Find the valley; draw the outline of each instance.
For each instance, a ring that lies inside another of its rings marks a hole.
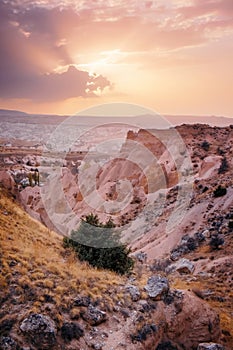
[[[49,136],[36,124],[36,131],[32,137],[28,138],[28,129],[19,122],[4,124],[0,147],[0,191],[1,249],[0,255],[1,277],[0,349],[100,349],[153,349],[160,350],[233,349],[233,296],[232,292],[233,214],[232,159],[233,147],[233,126],[211,127],[207,124],[181,125],[164,130],[142,129],[132,125],[110,124],[74,131],[73,125],[64,131],[66,138],[61,138],[61,126],[51,125],[52,131],[46,128]],[[73,251],[64,247],[63,239],[79,226],[82,218],[91,213],[97,215],[103,223],[111,218],[121,234],[121,241],[131,248],[131,255],[136,262],[132,272],[123,277],[107,270],[96,269],[79,260]]]

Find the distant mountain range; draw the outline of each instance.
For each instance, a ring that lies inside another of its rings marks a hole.
[[[122,123],[140,127],[141,128],[156,128],[161,129],[182,124],[207,124],[211,126],[227,126],[233,124],[233,117],[211,116],[202,116],[180,115],[166,115],[164,116],[147,114],[138,116],[123,116],[115,117],[79,115],[75,116],[46,114],[34,114],[26,113],[21,111],[0,109],[0,121],[31,123],[36,124],[59,124],[70,117],[71,123],[74,121],[79,123],[80,125],[93,126],[101,125],[111,123]]]
[[[166,117],[172,124],[177,125],[184,124],[182,123],[189,124],[207,124],[211,126],[227,126],[233,124],[233,117],[215,116],[201,116],[181,115],[182,116],[175,115],[167,115]]]

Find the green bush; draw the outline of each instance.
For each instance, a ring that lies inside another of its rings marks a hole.
[[[221,186],[220,184],[214,191],[213,193],[214,197],[220,197],[226,195],[227,191],[227,190],[226,188]]]
[[[233,227],[233,221],[231,219],[228,223],[229,230],[230,228],[232,231]]]
[[[71,238],[65,237],[63,241],[65,247],[72,247],[76,252],[81,261],[86,261],[91,265],[98,268],[108,269],[116,272],[120,274],[128,273],[133,267],[134,263],[133,259],[129,256],[130,252],[126,245],[121,243],[119,233],[115,228],[114,222],[110,219],[104,224],[99,222],[99,219],[97,215],[90,214],[83,219],[77,231],[72,231]]]
[[[210,145],[208,141],[204,140],[201,144],[201,147],[206,151],[208,151],[210,147]]]
[[[218,250],[220,246],[224,244],[224,240],[223,236],[218,234],[214,234],[211,238],[209,243],[210,247],[214,250]]]
[[[223,157],[221,161],[221,164],[218,170],[218,174],[221,174],[226,172],[229,168],[229,167],[226,157]]]

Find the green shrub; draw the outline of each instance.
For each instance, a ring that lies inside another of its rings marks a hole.
[[[90,214],[83,219],[77,231],[72,231],[71,238],[65,237],[63,241],[65,247],[72,247],[76,252],[81,261],[86,261],[91,265],[98,268],[108,269],[116,272],[120,274],[128,273],[133,267],[134,263],[133,259],[129,256],[130,252],[126,245],[121,243],[120,238],[120,233],[115,228],[114,222],[110,219],[104,224],[99,222],[99,219],[97,215]]]
[[[209,243],[210,247],[214,250],[218,250],[220,246],[224,244],[224,239],[221,235],[217,234],[214,234],[211,238]]]
[[[226,188],[221,186],[220,184],[214,191],[213,193],[214,197],[219,197],[223,196],[227,193],[227,189]]]
[[[232,220],[228,222],[228,225],[229,229],[233,229],[233,221]]]
[[[210,145],[208,141],[204,140],[201,144],[201,147],[206,151],[208,151],[210,147]]]
[[[221,164],[218,170],[218,174],[221,174],[226,172],[229,168],[229,167],[226,157],[223,157],[221,161]]]

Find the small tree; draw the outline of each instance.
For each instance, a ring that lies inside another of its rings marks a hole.
[[[230,230],[231,229],[232,231],[233,227],[233,220],[231,220],[228,222],[228,226]]]
[[[227,190],[226,188],[221,186],[220,184],[214,191],[213,193],[214,197],[220,197],[226,195],[227,191]]]
[[[226,157],[223,157],[221,161],[221,164],[218,170],[218,174],[220,174],[225,173],[228,169],[229,167]]]
[[[214,234],[211,238],[209,243],[210,247],[214,250],[218,250],[220,246],[224,244],[224,239],[221,235],[217,234]]]
[[[208,151],[210,147],[210,145],[208,141],[204,140],[201,144],[201,147],[206,151]]]
[[[197,243],[195,239],[193,237],[189,237],[189,239],[187,241],[187,246],[190,251],[194,251],[197,247]]]
[[[114,271],[120,274],[128,273],[133,267],[134,263],[133,259],[129,256],[130,252],[126,245],[121,243],[120,238],[120,233],[115,229],[115,225],[111,219],[110,219],[104,224],[100,222],[97,215],[90,214],[83,218],[77,231],[72,231],[70,238],[66,237],[64,239],[64,247],[72,247],[76,252],[81,261],[86,261],[91,265],[95,267],[107,269]]]

